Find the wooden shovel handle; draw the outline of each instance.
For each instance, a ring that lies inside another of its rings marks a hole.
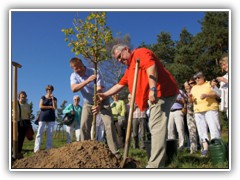
[[[131,133],[132,119],[133,115],[134,107],[136,92],[137,85],[138,73],[139,66],[140,60],[141,59],[137,58],[136,63],[134,77],[133,87],[132,92],[130,105],[130,109],[128,118],[128,122],[126,136],[125,144],[124,148],[124,152],[123,159],[125,160],[128,154],[129,149],[130,137]]]

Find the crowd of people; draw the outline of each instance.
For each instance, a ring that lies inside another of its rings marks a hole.
[[[124,148],[125,142],[128,116],[132,95],[134,75],[136,59],[140,59],[135,102],[132,123],[132,131],[133,147],[136,149],[146,149],[144,141],[151,140],[151,153],[146,168],[164,168],[166,159],[166,143],[167,139],[178,139],[178,146],[179,150],[184,150],[186,143],[191,153],[196,153],[198,148],[202,147],[201,155],[205,157],[208,153],[208,141],[215,138],[221,138],[221,129],[219,121],[219,110],[224,111],[228,114],[228,56],[224,56],[220,61],[220,67],[227,73],[222,77],[217,77],[214,80],[208,81],[202,72],[198,72],[183,84],[184,89],[179,89],[174,77],[169,73],[152,51],[145,48],[139,48],[132,51],[129,47],[123,44],[118,44],[112,47],[112,56],[121,63],[128,66],[121,80],[109,90],[103,91],[105,86],[101,74],[94,75],[94,69],[85,66],[80,58],[72,58],[69,63],[73,71],[70,77],[71,89],[73,93],[80,92],[83,98],[83,106],[79,106],[80,97],[77,95],[73,97],[73,103],[69,104],[63,111],[64,114],[69,113],[74,114],[74,120],[72,124],[66,126],[67,143],[71,143],[74,129],[77,141],[91,140],[92,123],[93,115],[97,116],[96,137],[97,140],[106,142],[109,148],[115,156],[120,158],[119,148]],[[55,111],[57,108],[57,98],[53,96],[54,87],[51,85],[46,86],[46,94],[41,97],[39,105],[41,111],[39,119],[39,123],[35,139],[34,152],[39,151],[45,127],[47,125],[47,132],[46,149],[52,148],[52,144],[55,119]],[[20,118],[30,124],[30,109],[28,104],[24,100],[28,95],[24,92],[19,92],[19,103],[21,106],[21,114]],[[119,93],[126,85],[129,91],[127,104],[123,99],[119,99]],[[24,139],[24,132],[19,123],[19,153],[21,152]],[[97,83],[97,90],[98,104],[94,106],[93,98],[94,94],[94,79]]]

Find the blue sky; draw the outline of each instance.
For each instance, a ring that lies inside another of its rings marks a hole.
[[[29,11],[13,11],[11,18],[11,48],[11,60],[19,63],[23,66],[18,72],[18,91],[22,90],[27,91],[29,102],[33,102],[34,108],[33,106],[34,114],[39,108],[39,103],[40,97],[46,93],[45,90],[46,85],[51,84],[53,85],[55,89],[53,93],[58,99],[58,108],[65,99],[68,103],[72,103],[73,94],[70,89],[70,83],[69,79],[72,71],[69,65],[69,59],[75,56],[71,51],[64,39],[64,35],[61,31],[62,28],[67,28],[72,27],[72,21],[77,15],[76,11],[69,12]],[[178,40],[181,31],[184,27],[193,35],[201,31],[201,26],[198,21],[203,19],[205,13],[200,11],[186,12],[179,11],[177,12],[165,12],[157,11],[153,12],[147,11],[141,12],[124,11],[120,12],[107,12],[107,24],[111,29],[114,35],[118,32],[130,35],[134,48],[138,46],[141,42],[145,42],[147,44],[152,44],[156,42],[157,36],[162,31],[170,33],[173,40]],[[85,19],[89,12],[82,12],[78,11],[78,17]]]

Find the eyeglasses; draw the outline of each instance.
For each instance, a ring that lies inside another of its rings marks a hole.
[[[54,90],[49,88],[46,90],[52,90],[50,91]]]
[[[75,99],[73,100],[79,101],[81,99]]]
[[[115,58],[120,61],[121,61],[122,57],[122,53],[124,49],[122,49],[118,56]]]

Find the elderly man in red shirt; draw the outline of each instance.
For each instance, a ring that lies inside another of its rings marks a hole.
[[[166,155],[166,146],[167,130],[168,118],[170,110],[172,105],[175,101],[176,97],[179,92],[176,82],[172,75],[167,71],[153,52],[145,48],[139,48],[132,51],[130,49],[127,45],[119,44],[112,47],[112,53],[113,57],[123,64],[127,65],[126,71],[120,82],[104,93],[98,94],[101,100],[118,92],[126,86],[128,86],[130,93],[132,93],[136,60],[139,58],[140,60],[137,85],[136,96],[135,102],[142,112],[149,107],[150,111],[150,115],[149,124],[151,135],[151,155],[149,159],[148,164],[146,168],[160,168],[164,167],[165,163]]]

